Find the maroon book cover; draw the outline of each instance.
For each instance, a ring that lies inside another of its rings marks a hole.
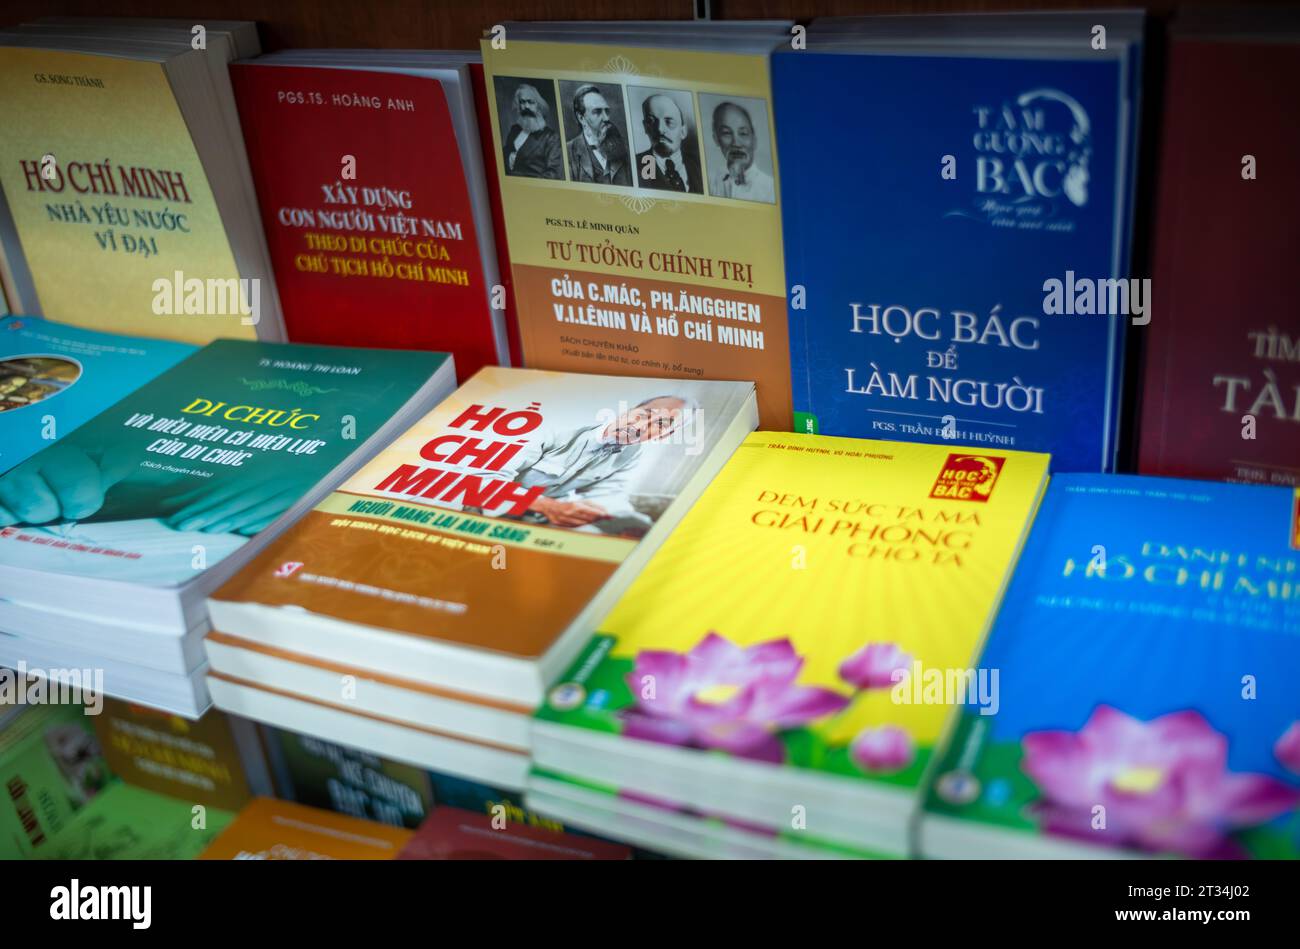
[[[1300,484],[1300,310],[1291,282],[1300,264],[1300,52],[1296,43],[1181,38],[1170,46],[1155,238],[1152,319],[1148,326],[1139,453],[1140,473],[1283,485]]]
[[[452,352],[459,380],[498,360],[473,211],[446,95],[435,78],[349,69],[250,64],[232,64],[230,70],[289,339],[296,342]]]
[[[398,860],[466,860],[489,859],[530,860],[630,860],[631,853],[628,847],[602,840],[542,828],[503,819],[494,827],[494,816],[440,805],[435,808],[398,855]]]

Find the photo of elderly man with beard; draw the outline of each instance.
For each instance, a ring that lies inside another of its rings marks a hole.
[[[571,135],[567,142],[570,181],[632,187],[629,153],[622,130],[623,118],[621,87],[614,85],[599,86],[595,84],[563,81],[560,85],[561,97],[572,101],[572,115],[566,115],[566,135]]]
[[[710,149],[707,156],[711,172],[709,178],[709,192],[712,196],[775,204],[775,184],[773,176],[761,168],[758,159],[761,151],[766,164],[766,124],[756,127],[754,116],[766,117],[765,104],[760,100],[731,98],[725,99],[701,95],[701,107],[707,112],[711,108],[712,143],[717,150]]]
[[[502,127],[510,123],[502,138],[503,154],[506,174],[521,177],[562,180],[564,176],[560,134],[549,124],[554,105],[550,100],[554,94],[549,83],[539,80],[525,80],[498,76],[495,80],[499,121]],[[502,108],[507,101],[510,108]],[[545,93],[538,86],[545,86]]]

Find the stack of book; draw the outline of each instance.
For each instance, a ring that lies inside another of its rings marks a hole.
[[[904,855],[928,767],[957,703],[995,701],[972,669],[1047,481],[1047,455],[794,434],[756,433],[741,447],[547,695],[535,725],[528,805],[581,829],[686,856],[767,856]]]
[[[217,706],[272,724],[507,789],[521,789],[528,766],[530,714],[588,637],[593,624],[636,574],[758,419],[752,384],[589,376],[486,367],[433,411],[405,431],[211,597],[210,687]]]
[[[41,675],[100,677],[108,694],[195,717],[207,707],[201,639],[207,628],[206,596],[376,449],[451,390],[453,371],[448,355],[220,340],[194,353],[0,477],[3,525],[0,529],[0,663]]]

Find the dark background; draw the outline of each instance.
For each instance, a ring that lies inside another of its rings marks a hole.
[[[815,16],[869,14],[1141,7],[1161,17],[1181,7],[1203,5],[1175,0],[1131,0],[1111,3],[1104,0],[795,0],[626,0],[0,0],[0,28],[46,15],[145,16],[193,19],[246,19],[258,21],[264,52],[288,47],[315,48],[319,47],[458,49],[476,49],[484,28],[508,20],[682,19],[690,19],[707,6],[714,19],[769,18],[807,20]],[[1280,6],[1288,0],[1257,0],[1252,6]]]

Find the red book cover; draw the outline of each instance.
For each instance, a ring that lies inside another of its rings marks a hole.
[[[1159,182],[1152,313],[1147,342],[1139,452],[1140,473],[1283,485],[1300,484],[1300,312],[1290,283],[1300,258],[1300,128],[1300,52],[1295,43],[1222,41],[1183,38],[1171,43]]]
[[[511,366],[523,366],[522,352],[506,234],[504,215],[491,126],[491,119],[482,63],[473,63],[469,66],[479,127],[479,138],[483,155],[483,165],[492,212],[499,276],[505,293],[505,313]]]
[[[231,64],[230,71],[290,341],[385,348],[451,351],[459,380],[466,379],[484,365],[497,364],[496,347],[472,207],[445,92],[434,78],[348,69],[262,65],[252,63]]]
[[[593,838],[545,829],[502,819],[495,825],[493,816],[450,807],[436,807],[397,856],[398,860],[466,860],[489,859],[532,860],[630,860],[631,850],[625,846]]]

